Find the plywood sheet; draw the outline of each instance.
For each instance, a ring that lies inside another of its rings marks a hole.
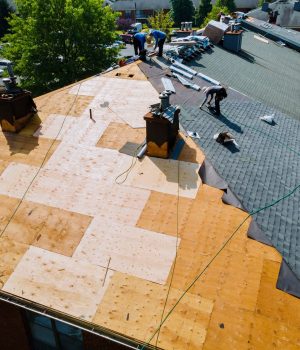
[[[137,220],[150,194],[147,190],[126,187],[102,181],[80,177],[76,175],[50,170],[42,170],[29,191],[26,197],[27,200],[47,205],[90,216],[102,215],[117,220],[121,217],[132,217],[132,222]]]
[[[37,106],[39,113],[52,114],[66,115],[77,116],[81,116],[83,112],[88,106],[94,97],[88,96],[77,96],[73,94],[69,94],[69,87],[62,89],[43,95],[34,99]]]
[[[217,349],[224,350],[230,349],[249,350],[249,343],[248,343],[251,327],[254,321],[253,313],[243,309],[237,309],[229,304],[225,305],[217,302],[214,307],[209,325],[207,336],[203,348],[205,350],[213,350]],[[271,339],[266,340],[271,342]]]
[[[48,162],[44,169],[45,171],[50,170],[75,176],[87,180],[86,178],[101,181],[105,181],[105,186],[109,183],[114,183],[115,178],[119,175],[124,167],[128,167],[131,162],[131,157],[120,153],[114,150],[94,147],[78,144],[69,144],[62,143],[55,153]]]
[[[91,221],[91,217],[86,216],[34,203],[25,201],[21,205],[3,234],[16,242],[32,245],[60,254],[68,256],[72,256],[74,251]]]
[[[272,318],[268,318],[264,316],[256,313],[252,324],[251,325],[251,330],[249,340],[249,345],[248,349],[255,350],[270,350],[277,349],[292,350],[296,350],[300,348],[300,325],[295,323],[291,324],[287,324],[284,322],[276,321]]]
[[[25,136],[29,137],[33,135],[40,126],[42,122],[42,121],[45,117],[45,114],[38,112],[31,118],[27,124],[18,134],[19,135]]]
[[[143,119],[144,115],[149,111],[149,105],[159,102],[158,94],[149,81],[133,81],[126,79],[120,79],[101,77],[97,77],[91,82],[87,82],[80,87],[80,93],[89,94],[93,94],[95,97],[93,101],[90,105],[90,108],[95,108],[101,105],[104,106],[112,111],[133,128],[145,127],[145,122]],[[69,92],[74,94],[78,92],[78,87],[74,87]],[[147,93],[141,94],[141,91],[146,91]]]
[[[81,261],[87,261],[93,264],[105,267],[109,264],[110,269],[122,272],[161,284],[165,283],[176,254],[176,238],[162,234],[141,229],[122,224],[118,224],[108,221],[103,220],[103,218],[95,218],[86,232],[74,254],[74,257]]]
[[[36,175],[39,169],[38,167],[31,166],[24,164],[12,162],[3,172],[0,177],[0,194],[5,195],[12,197],[18,198],[22,198],[29,187],[32,181]]]
[[[140,161],[138,161],[130,173],[125,183],[127,185],[175,195],[179,194],[181,196],[189,198],[195,198],[201,183],[201,180],[198,174],[199,166],[198,164],[186,162],[182,162],[170,159],[162,159],[149,157],[145,157]]]
[[[101,324],[113,330],[140,340],[148,341],[161,322],[161,318],[167,292],[167,287],[163,286],[137,278],[119,273],[115,273],[112,278],[111,283],[101,303],[93,320],[96,324]],[[172,314],[170,318],[161,329],[160,336],[158,340],[158,346],[167,349],[201,349],[202,345],[205,340],[207,327],[214,303],[208,299],[193,295],[187,294]],[[169,301],[166,307],[167,312],[182,294],[179,290],[170,289]],[[154,337],[151,343],[155,344],[157,337]]]
[[[191,162],[201,164],[204,160],[205,156],[204,154],[191,138],[186,136],[181,133],[180,136],[184,141],[184,145],[179,155],[178,160],[183,161]]]
[[[147,80],[147,79],[143,72],[142,72],[137,64],[133,63],[125,66],[104,74],[105,77],[117,78],[121,79],[140,80]]]
[[[16,242],[13,240],[6,237],[0,237],[0,289],[1,289],[15,269],[18,263],[28,249],[28,245]]]
[[[0,160],[0,176],[2,173],[9,164],[9,162],[7,161]]]
[[[182,231],[188,220],[193,200],[189,198],[179,197],[176,196],[153,191],[142,212],[137,224],[138,227],[175,236],[177,236],[177,232],[181,236]]]
[[[102,84],[102,77],[98,76],[99,77],[94,77],[87,80],[70,88],[69,93],[75,95],[73,94],[80,96],[95,96],[97,95]]]
[[[0,232],[2,235],[2,232],[8,223],[10,219],[18,205],[20,200],[15,198],[8,197],[3,195],[0,195]]]
[[[39,139],[35,137],[31,137],[23,136],[19,134],[5,133],[0,133],[0,159],[5,161],[12,162],[17,162],[31,165],[36,166],[40,166],[46,158],[46,162],[55,150],[59,143],[59,141],[55,141],[47,139]]]
[[[136,129],[132,128],[128,125],[114,122],[111,122],[96,145],[98,147],[114,149],[119,150],[125,145],[130,142],[140,145],[145,139],[146,133],[145,129],[141,128]]]
[[[273,319],[276,324],[277,322],[292,326],[297,326],[300,330],[300,304],[299,299],[281,291],[276,288],[277,277],[280,269],[280,263],[266,259],[264,262],[257,304],[257,312],[261,315]]]
[[[54,114],[50,114],[47,118],[36,131],[33,135],[33,136],[38,137],[45,138],[62,140],[64,135],[65,135],[74,123],[76,122],[77,118],[75,117],[63,115]]]
[[[106,269],[57,254],[52,253],[36,247],[30,247],[21,260],[13,273],[5,284],[3,290],[27,299],[32,300],[46,306],[69,314],[73,316],[87,320],[91,320],[93,317],[109,283],[112,273],[108,272],[106,276]]]

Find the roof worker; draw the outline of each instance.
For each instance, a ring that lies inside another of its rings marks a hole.
[[[135,55],[139,55],[141,52],[145,50],[145,45],[147,34],[148,33],[138,32],[133,37],[133,43],[134,47]]]
[[[207,107],[210,108],[211,106],[210,104],[213,98],[215,99],[215,113],[216,115],[220,115],[220,101],[227,97],[227,92],[224,86],[218,85],[214,85],[216,86],[204,87],[202,90],[205,95],[205,99],[204,100],[200,106],[200,110],[209,98],[209,100],[207,103]]]
[[[155,45],[154,50],[156,50],[157,46],[159,49],[158,56],[161,57],[163,52],[163,48],[166,38],[166,33],[163,32],[158,30],[151,30],[149,34],[149,35],[155,39]]]

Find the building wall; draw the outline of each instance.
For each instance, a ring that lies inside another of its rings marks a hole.
[[[5,302],[0,301],[0,350],[31,350],[28,339],[27,334],[23,320],[22,314],[19,309]]]

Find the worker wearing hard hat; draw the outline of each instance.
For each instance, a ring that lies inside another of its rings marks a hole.
[[[138,32],[140,33],[136,33],[133,37],[133,43],[134,47],[135,55],[139,55],[141,52],[145,50],[145,45],[147,34],[148,33]]]
[[[164,32],[157,30],[151,30],[149,34],[149,35],[155,39],[155,45],[154,50],[158,47],[159,49],[158,56],[161,57],[163,52],[163,47],[166,39],[166,35]]]

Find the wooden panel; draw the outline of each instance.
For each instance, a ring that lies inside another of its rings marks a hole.
[[[119,273],[115,273],[112,278],[111,283],[101,303],[93,320],[96,324],[101,324],[111,329],[137,339],[148,341],[161,322],[161,316],[167,293],[167,287],[162,286],[130,276]],[[198,296],[187,294],[174,311],[161,330],[158,345],[166,349],[200,349],[205,339],[206,331],[213,305],[212,301]],[[169,301],[166,308],[167,313],[182,294],[180,290],[172,289],[169,297]],[[155,344],[157,337],[154,337],[151,343]]]
[[[188,217],[193,201],[192,199],[171,195],[153,191],[150,196],[140,217],[136,226],[153,231],[160,232],[172,235],[177,237],[177,214],[178,216],[178,230],[180,237],[184,226],[187,223]]]
[[[105,77],[112,77],[121,79],[140,80],[147,80],[146,76],[144,74],[140,69],[138,65],[134,63],[135,64],[130,64],[112,71],[104,74]]]
[[[42,119],[45,115],[42,114],[44,113],[39,113],[39,112],[33,116],[29,121],[25,127],[18,133],[19,135],[26,136],[28,137],[33,135],[34,133],[39,127],[42,121]]]
[[[0,232],[1,234],[3,230],[7,224],[14,212],[17,207],[20,200],[15,198],[8,197],[3,195],[0,195]]]
[[[118,79],[102,77],[97,77],[91,82],[87,82],[81,85],[79,93],[82,94],[93,94],[95,97],[89,107],[94,108],[101,106],[104,108],[108,108],[133,128],[145,127],[144,115],[148,112],[150,105],[159,102],[158,94],[151,84],[151,82],[138,80],[133,81],[126,79]],[[74,94],[78,93],[78,86],[71,89],[70,92]],[[146,93],[141,93],[141,91],[146,91]]]
[[[80,243],[74,254],[75,258],[81,261],[87,261],[93,264],[105,267],[109,264],[110,269],[122,272],[161,284],[165,283],[176,254],[176,246],[177,240],[173,237],[158,233],[132,227],[125,224],[116,224],[99,217],[92,222]]]
[[[256,314],[254,318],[253,323],[251,323],[251,332],[249,341],[249,345],[248,349],[253,350],[271,350],[275,349],[294,350],[300,349],[300,324],[295,322],[287,324],[287,323],[278,321],[273,318],[268,318],[262,315]],[[298,302],[299,305],[299,299]]]
[[[0,237],[0,287],[1,289],[15,269],[20,260],[28,249],[28,245],[19,243],[13,240],[6,237]]]
[[[9,164],[9,162],[7,161],[0,160],[0,176],[2,173],[6,168]]]
[[[110,281],[111,272],[106,273],[106,269],[78,261],[74,259],[46,251],[36,247],[30,247],[3,288],[4,291],[14,294],[66,313],[85,320],[91,320],[93,317]]]
[[[39,168],[38,167],[30,166],[25,164],[17,163],[12,162],[3,172],[0,177],[0,194],[5,195],[12,197],[18,198],[22,198],[29,187],[32,181],[38,172]]]
[[[18,134],[4,133],[0,133],[0,159],[6,161],[13,162],[17,162],[27,164],[35,166],[40,166],[46,157],[46,160],[52,155],[59,143],[59,141],[54,141],[47,139],[39,139],[35,137],[28,137]]]
[[[284,323],[288,326],[298,326],[300,332],[300,304],[299,299],[281,291],[276,288],[277,277],[280,269],[280,263],[269,260],[265,260],[264,262],[257,304],[257,313],[270,318],[274,320],[275,323],[280,322]]]
[[[4,235],[17,242],[27,244],[31,244],[41,248],[67,256],[72,256],[74,251],[91,221],[90,217],[53,208],[30,202],[24,201],[21,205],[10,224],[7,228]]]
[[[77,118],[76,117],[68,116],[64,115],[50,114],[47,118],[38,128],[35,132],[34,135],[36,137],[53,139],[62,140],[64,135],[68,132],[72,125],[76,122]]]
[[[205,157],[204,154],[191,138],[186,136],[181,133],[180,132],[180,136],[184,141],[185,142],[183,147],[178,158],[178,160],[183,161],[196,163],[201,164],[203,163]]]
[[[137,128],[139,129],[132,128],[128,125],[114,122],[111,122],[107,128],[98,142],[96,146],[99,147],[114,149],[119,150],[125,145],[129,142],[135,143],[139,145],[143,142],[146,136],[145,129],[143,128]]]
[[[250,328],[254,320],[252,312],[242,309],[238,309],[230,305],[225,305],[217,302],[214,307],[209,325],[207,336],[203,349],[204,350],[229,350],[227,349],[246,350],[250,349],[248,341],[250,332]]]
[[[137,163],[130,173],[125,183],[124,184],[142,188],[174,195],[180,194],[178,195],[189,198],[195,198],[199,187],[201,183],[198,173],[199,165],[197,164],[185,162],[180,162],[176,160],[145,157]],[[177,180],[179,175],[179,181]]]
[[[35,102],[39,111],[46,114],[55,114],[76,116],[80,116],[89,105],[93,98],[92,96],[77,96],[73,94],[69,94],[69,88],[64,88],[66,89],[61,89],[48,94],[46,94],[35,99]]]

